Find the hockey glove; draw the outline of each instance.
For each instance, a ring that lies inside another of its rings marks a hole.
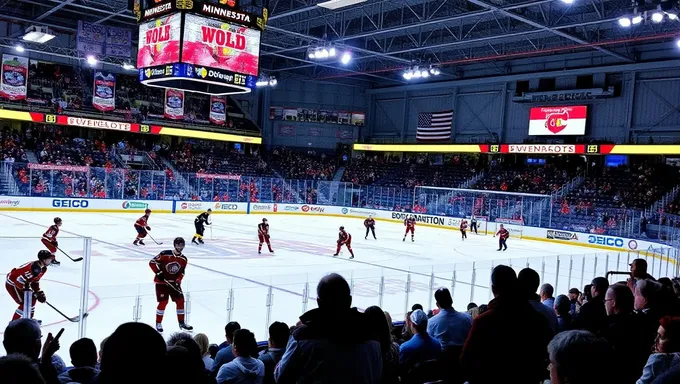
[[[45,293],[41,290],[36,292],[35,291],[35,296],[37,300],[41,303],[45,303],[46,301],[46,297]]]
[[[55,240],[53,240],[52,243],[53,246],[58,247],[58,242]]]
[[[152,229],[148,226],[145,227],[147,231],[150,231]]]
[[[270,239],[270,235],[268,233],[266,236],[267,239]]]
[[[164,278],[163,272],[160,272],[156,273],[156,278],[160,281],[165,281],[165,276]]]

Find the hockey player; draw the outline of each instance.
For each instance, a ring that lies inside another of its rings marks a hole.
[[[205,229],[205,225],[210,225],[210,222],[208,220],[212,212],[210,208],[204,212],[200,214],[196,217],[194,222],[195,226],[195,234],[192,240],[192,244],[204,244],[202,239],[204,234]],[[198,243],[197,241],[198,238]]]
[[[263,218],[261,223],[258,224],[258,237],[259,241],[258,250],[258,254],[261,254],[261,251],[263,243],[267,244],[270,253],[273,253],[274,251],[272,248],[270,243],[269,226],[267,219]]]
[[[350,253],[350,259],[353,259],[354,257],[353,251],[351,247],[351,241],[352,239],[351,234],[345,231],[344,226],[340,226],[342,227],[339,227],[339,238],[337,242],[337,246],[336,253],[332,256],[338,256],[339,253],[342,246],[343,245],[345,245]]]
[[[462,240],[465,240],[467,237],[466,233],[468,226],[467,220],[466,219],[462,219],[460,226],[461,236],[462,234]]]
[[[41,240],[47,249],[52,253],[53,257],[52,265],[59,266],[60,262],[56,260],[56,254],[58,245],[57,236],[60,228],[62,224],[62,219],[56,216],[53,221],[55,224],[51,225],[43,235]]]
[[[501,248],[503,251],[507,250],[507,246],[506,242],[509,237],[509,233],[504,227],[502,223],[499,230],[494,236],[494,237],[499,236],[499,248],[496,250],[501,252]]]
[[[156,315],[156,328],[158,332],[163,332],[162,323],[165,309],[168,303],[170,297],[176,305],[177,316],[180,330],[185,330],[190,331],[194,328],[185,323],[184,298],[181,286],[181,282],[184,276],[187,263],[187,259],[182,252],[185,246],[184,238],[178,237],[173,241],[174,250],[164,250],[149,262],[150,269],[155,273],[154,281],[157,301],[158,303]]]
[[[404,225],[406,226],[406,230],[404,236],[403,241],[405,241],[407,236],[410,231],[411,235],[411,239],[413,243],[414,241],[414,234],[416,222],[415,218],[412,214],[406,219],[404,221]]]
[[[150,215],[152,211],[147,208],[144,215],[135,222],[134,226],[138,234],[136,238],[133,243],[135,245],[146,245],[143,241],[144,237],[147,235],[147,231],[151,230],[147,223]]]
[[[53,263],[54,256],[50,251],[44,250],[38,251],[37,260],[24,264],[17,268],[12,269],[8,274],[6,280],[6,288],[9,294],[18,305],[18,307],[13,316],[12,321],[24,317],[24,291],[31,290],[33,293],[31,305],[30,319],[34,316],[36,300],[42,303],[46,303],[46,294],[40,289],[39,282],[47,269],[47,266]]]
[[[377,240],[375,233],[375,221],[372,216],[373,215],[369,215],[369,217],[364,221],[364,225],[366,228],[366,232],[365,239],[367,239],[370,230],[375,240],[376,239]]]
[[[473,215],[471,218],[470,227],[470,229],[472,232],[473,230],[475,234],[478,234],[477,229],[477,220]]]

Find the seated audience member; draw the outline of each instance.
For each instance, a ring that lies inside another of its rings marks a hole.
[[[494,298],[489,304],[487,310],[476,318],[462,351],[460,361],[466,379],[472,384],[523,383],[538,383],[545,377],[547,364],[547,346],[553,334],[545,317],[538,313],[520,292],[517,276],[513,268],[503,265],[494,267],[491,278],[491,287]]]
[[[69,351],[73,368],[63,373],[59,377],[60,384],[77,383],[86,384],[90,383],[95,376],[100,372],[96,367],[98,356],[96,346],[92,340],[88,338],[83,338],[74,342],[71,346]]]
[[[233,339],[233,335],[235,331],[241,329],[241,325],[237,322],[233,321],[228,323],[225,327],[225,333],[226,341],[222,343],[219,347],[220,348],[216,356],[215,356],[213,365],[211,369],[213,375],[216,375],[220,367],[225,364],[233,360],[234,358],[233,352],[231,346]]]
[[[408,371],[413,365],[424,361],[436,359],[441,355],[441,343],[432,337],[427,333],[428,321],[427,315],[420,309],[413,311],[410,318],[413,336],[410,340],[404,343],[400,347],[399,356],[399,360],[403,372]]]
[[[194,339],[200,349],[202,360],[206,369],[211,370],[214,360],[210,355],[209,348],[209,341],[208,336],[202,333],[194,335]]]
[[[387,313],[382,311],[378,306],[372,306],[363,311],[367,318],[367,325],[373,333],[373,338],[379,341],[381,350],[383,367],[381,383],[391,383],[398,382],[399,360],[399,345],[393,341],[393,336],[391,332],[391,324]]]
[[[603,330],[607,325],[607,316],[604,304],[604,300],[606,292],[609,288],[609,284],[608,280],[602,277],[595,277],[589,287],[591,297],[582,305],[580,311],[574,320],[574,329],[588,330],[596,335],[600,335]]]
[[[3,345],[8,355],[13,354],[21,354],[30,359],[33,363],[38,365],[39,370],[46,383],[51,384],[59,382],[58,377],[58,373],[52,362],[52,358],[60,347],[59,342],[50,332],[45,340],[45,345],[42,344],[42,334],[39,323],[34,320],[21,318],[10,322],[6,328],[3,337]]]
[[[649,280],[638,280],[634,289],[634,307],[639,323],[640,328],[638,332],[645,335],[647,344],[651,348],[655,337],[657,333],[659,321],[662,316],[663,304],[661,300],[661,285],[655,281]]]
[[[269,334],[268,349],[263,354],[259,356],[259,360],[264,363],[265,371],[264,384],[271,384],[275,383],[274,378],[274,370],[282,357],[290,336],[290,331],[287,324],[280,322],[273,322],[269,328]]]
[[[25,355],[17,353],[6,355],[0,358],[0,379],[3,384],[44,384],[46,383],[37,367],[32,360]]]
[[[186,382],[190,382],[196,384],[214,384],[215,380],[211,377],[210,372],[205,366],[202,356],[200,347],[189,333],[183,332],[177,332],[172,334],[167,343],[169,350],[176,346],[171,357],[175,359],[175,363],[169,361],[168,366],[173,368],[172,374],[169,378],[171,382],[175,382],[179,384]]]
[[[637,382],[637,384],[650,384],[658,377],[667,371],[680,367],[680,317],[672,317],[666,316],[661,319],[654,347],[654,353],[650,355],[648,360],[643,370],[642,375]]]
[[[615,383],[611,378],[611,370],[603,368],[614,362],[610,360],[610,348],[605,340],[597,337],[588,331],[573,330],[562,332],[555,336],[548,346],[548,350],[550,363],[549,368],[551,384],[600,384]],[[597,367],[588,366],[587,362],[599,362]]]
[[[333,376],[333,382],[342,383],[366,384],[379,382],[382,372],[382,357],[378,341],[372,339],[372,335],[366,324],[365,314],[358,312],[355,308],[351,308],[352,298],[349,285],[343,276],[333,273],[322,278],[317,287],[317,298],[318,308],[310,310],[300,317],[300,324],[294,331],[284,354],[275,371],[275,377],[277,384],[316,382],[323,382]]]
[[[555,298],[553,297],[554,291],[552,284],[546,284],[541,285],[539,293],[541,303],[546,306],[550,309],[554,309],[554,304]]]
[[[565,295],[559,295],[554,301],[554,310],[557,317],[557,333],[569,330],[573,329],[572,328],[573,319],[571,313],[571,304],[568,297]]]
[[[472,326],[472,318],[467,313],[456,311],[453,307],[453,300],[449,291],[447,288],[439,288],[434,295],[437,307],[441,310],[438,314],[430,319],[428,323],[428,334],[439,341],[443,350],[454,347],[462,347],[467,337]]]
[[[232,345],[235,359],[221,367],[217,376],[217,383],[238,384],[262,384],[265,376],[265,367],[263,362],[257,359],[258,353],[258,349],[254,334],[245,328],[235,331]]]
[[[536,292],[538,290],[540,283],[540,278],[537,272],[530,268],[523,268],[518,275],[518,282],[521,292],[520,294],[530,303],[535,310],[545,317],[554,334],[557,330],[557,318],[554,310],[552,307],[548,307],[541,302],[540,297]]]

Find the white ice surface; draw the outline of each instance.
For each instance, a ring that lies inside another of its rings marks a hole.
[[[133,321],[136,298],[141,297],[141,321],[153,325],[156,305],[152,273],[147,261],[163,249],[170,249],[174,237],[183,236],[187,243],[185,253],[189,261],[183,286],[190,303],[188,322],[195,327],[194,333],[206,333],[212,343],[221,343],[224,339],[229,291],[233,291],[233,308],[232,319],[254,332],[258,340],[264,340],[267,323],[267,298],[271,286],[270,321],[284,321],[291,326],[302,312],[305,283],[309,282],[308,310],[315,307],[315,287],[320,277],[329,272],[339,272],[353,283],[353,304],[361,309],[380,304],[379,291],[383,280],[382,308],[391,313],[395,321],[402,319],[407,302],[405,289],[409,269],[411,277],[408,307],[415,303],[431,306],[430,284],[434,273],[434,286],[453,287],[454,307],[463,309],[471,299],[479,304],[488,302],[491,294],[487,288],[492,264],[506,263],[520,269],[528,264],[544,275],[544,281],[555,284],[556,256],[562,254],[557,293],[582,284],[580,269],[584,258],[588,260],[585,276],[592,275],[593,261],[603,259],[603,253],[589,248],[510,238],[507,252],[496,252],[497,240],[489,236],[471,234],[463,243],[458,232],[421,226],[416,227],[416,242],[402,242],[404,227],[400,223],[376,222],[377,240],[365,240],[362,219],[268,215],[275,255],[270,255],[265,244],[262,255],[257,254],[257,225],[262,215],[214,215],[212,229],[207,229],[204,246],[191,245],[194,215],[151,214],[151,236],[164,245],[156,245],[148,237],[144,248],[131,245],[136,235],[133,225],[139,214],[60,213],[63,223],[59,237],[60,247],[73,257],[83,256],[83,236],[92,237],[88,319],[86,323],[86,335],[98,343],[121,323]],[[4,277],[12,268],[34,259],[41,246],[40,237],[56,215],[52,212],[1,212],[0,271]],[[49,268],[41,283],[49,301],[71,317],[78,314],[82,263],[75,263],[57,254],[62,266]],[[43,321],[43,335],[65,328],[60,355],[68,362],[68,346],[78,338],[76,324],[68,323],[48,306],[38,303],[35,317]],[[333,258],[339,225],[343,225],[352,235],[356,259],[349,260],[347,250],[339,258]],[[16,305],[4,291],[0,296],[0,323],[10,320]],[[178,330],[174,304],[169,302],[164,320],[165,336]],[[571,260],[564,255],[572,255],[572,274],[565,267]],[[452,284],[455,263],[456,284]],[[601,261],[598,270],[605,267]]]

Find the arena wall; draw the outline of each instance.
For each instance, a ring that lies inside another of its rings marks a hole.
[[[98,199],[0,196],[0,211],[86,212],[127,213],[142,213],[147,207],[158,213],[187,214],[197,214],[210,208],[216,214],[285,214],[289,215],[341,217],[364,220],[370,214],[378,221],[402,222],[409,213],[374,209],[306,204],[268,203],[214,202],[185,201],[125,200]],[[624,252],[639,252],[648,256],[667,258],[662,255],[646,253],[650,247],[657,248],[668,247],[663,244],[642,240],[562,230],[507,224],[503,224],[510,233],[511,238],[515,238],[564,244]],[[432,227],[451,230],[459,230],[460,218],[424,214],[414,214],[419,226]],[[494,222],[478,221],[479,233],[495,235],[501,223]]]

